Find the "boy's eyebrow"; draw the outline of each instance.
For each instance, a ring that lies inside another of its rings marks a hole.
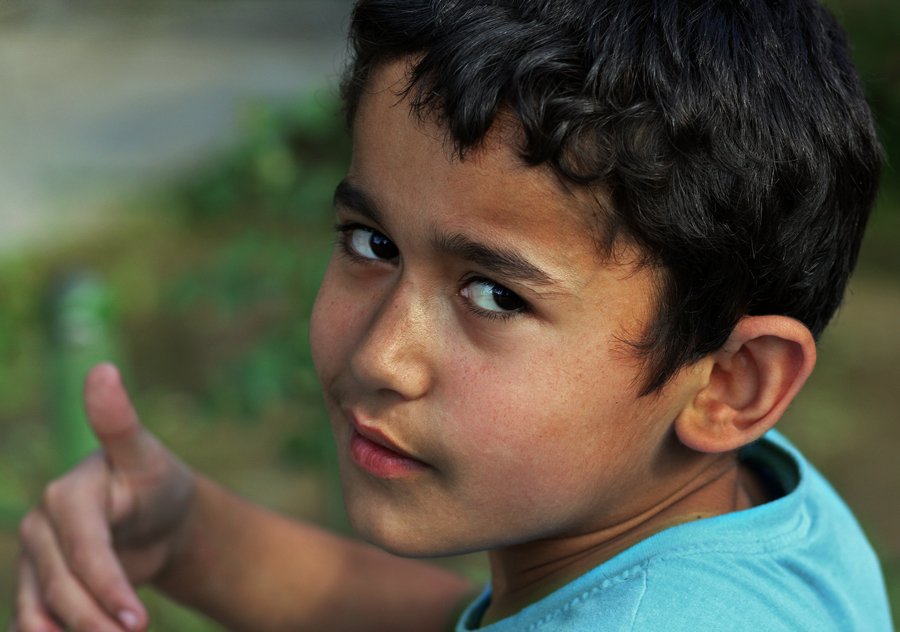
[[[333,206],[343,206],[358,212],[379,225],[383,225],[382,214],[376,203],[372,199],[365,191],[349,182],[345,179],[337,184],[333,197]]]
[[[550,285],[556,283],[552,277],[514,250],[492,245],[487,245],[473,240],[467,236],[459,233],[439,234],[434,236],[433,243],[436,249],[445,253],[474,263],[504,278],[536,285]]]
[[[555,279],[514,250],[494,245],[489,245],[476,241],[461,233],[435,234],[432,239],[433,247],[442,253],[472,262],[506,279],[539,285],[550,285],[556,283]],[[343,179],[335,189],[333,200],[335,207],[339,205],[355,211],[382,226],[384,225],[382,213],[375,202],[365,191]]]

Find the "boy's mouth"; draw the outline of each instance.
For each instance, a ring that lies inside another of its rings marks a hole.
[[[353,414],[348,414],[352,424],[352,433],[350,441],[350,456],[357,465],[371,474],[380,478],[397,478],[409,475],[427,469],[428,465],[405,452],[391,439],[377,428],[362,425]]]

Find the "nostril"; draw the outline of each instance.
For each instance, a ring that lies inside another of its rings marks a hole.
[[[431,365],[429,361],[428,344],[431,334],[429,327],[422,319],[416,319],[403,302],[395,298],[374,316],[355,349],[350,362],[351,372],[361,385],[371,390],[388,390],[396,392],[405,399],[417,399],[427,392],[431,381]]]

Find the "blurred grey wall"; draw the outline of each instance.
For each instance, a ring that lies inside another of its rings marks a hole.
[[[124,191],[133,190],[200,161],[233,140],[240,113],[248,101],[287,102],[306,90],[333,91],[344,59],[344,38],[351,0],[172,0],[168,1],[0,0],[0,255],[33,248],[108,221],[112,202]]]

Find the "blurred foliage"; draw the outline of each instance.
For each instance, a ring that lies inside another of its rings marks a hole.
[[[200,173],[194,174],[175,187],[175,210],[186,230],[201,242],[201,253],[163,289],[162,303],[180,321],[193,323],[201,330],[189,332],[196,342],[194,375],[204,375],[204,403],[211,412],[251,420],[265,414],[268,409],[290,406],[297,396],[307,402],[316,390],[307,337],[309,312],[331,243],[326,238],[333,188],[345,172],[350,147],[335,105],[306,100],[292,110],[275,112],[261,107],[249,109],[244,122],[245,140],[239,147]]]
[[[48,403],[40,401],[48,371],[40,360],[48,351],[57,357],[64,345],[60,328],[77,337],[87,328],[105,327],[115,313],[122,331],[123,355],[141,360],[126,368],[137,392],[170,387],[191,397],[199,411],[212,419],[253,421],[318,397],[307,337],[309,313],[330,247],[331,193],[345,171],[350,145],[335,103],[306,99],[290,110],[249,107],[243,121],[244,138],[235,149],[139,204],[163,218],[145,217],[139,228],[97,237],[98,243],[80,244],[35,260],[5,261],[0,266],[0,372],[1,420],[42,413]],[[80,269],[101,270],[116,302],[98,295],[107,290],[93,280],[81,279],[78,291],[62,287],[59,278],[72,280]],[[107,343],[99,357],[117,354]]]
[[[84,426],[79,395],[84,372],[95,361],[118,358],[142,416],[177,450],[191,452],[201,468],[228,472],[211,446],[241,455],[248,468],[265,460],[277,461],[267,473],[268,504],[289,507],[339,529],[345,528],[328,425],[321,405],[308,342],[308,318],[331,245],[331,194],[348,166],[349,142],[336,101],[307,98],[288,109],[248,106],[242,121],[242,140],[229,151],[164,189],[133,203],[136,220],[86,243],[64,245],[56,252],[0,262],[0,445],[17,459],[0,459],[0,518],[11,531],[25,507],[37,497],[43,484],[86,449],[85,436],[68,433]],[[157,630],[206,630],[219,628],[149,595]],[[0,596],[9,594],[11,577],[0,577]],[[285,484],[283,470],[300,472]],[[102,271],[102,278],[83,275],[82,270]],[[302,475],[311,475],[314,484],[304,486]],[[121,335],[110,334],[114,322]]]
[[[896,0],[823,0],[831,8],[847,32],[855,62],[865,85],[866,95],[875,119],[878,134],[885,151],[886,161],[882,175],[880,200],[871,219],[864,244],[862,264],[864,273],[895,279],[900,272],[900,250],[895,246],[900,233],[900,3]]]
[[[900,180],[897,169],[900,164],[900,3],[895,0],[824,0],[831,7],[846,30],[852,46],[854,59],[865,84],[867,99],[875,116],[880,137],[888,158],[888,167],[883,185],[900,192]]]

